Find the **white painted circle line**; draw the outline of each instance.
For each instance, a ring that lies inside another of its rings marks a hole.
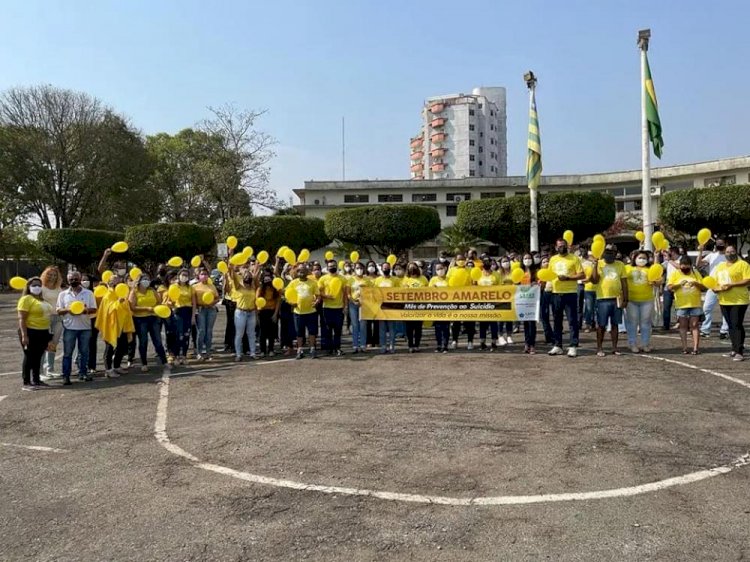
[[[171,442],[166,431],[170,381],[168,375],[162,375],[154,431],[155,438],[166,450],[191,462],[198,468],[249,482],[284,488],[322,493],[372,497],[385,500],[415,503],[463,506],[518,505],[603,499],[634,496],[700,481],[731,472],[734,469],[750,465],[750,453],[745,454],[727,464],[716,467],[640,485],[612,489],[583,492],[501,496],[469,497],[456,497],[414,494],[304,483],[296,481],[276,478],[240,471],[227,467],[205,462]],[[727,375],[678,361],[650,355],[640,355],[645,358],[663,361],[697,370],[726,380],[750,388],[750,383]],[[262,362],[255,364],[273,363]]]
[[[0,441],[0,446],[16,448],[20,448],[33,451],[49,452],[58,453],[63,453],[67,452],[66,450],[42,446],[34,446],[1,442]]]

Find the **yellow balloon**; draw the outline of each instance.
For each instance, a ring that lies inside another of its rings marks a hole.
[[[111,247],[112,251],[116,253],[122,253],[127,252],[128,248],[129,248],[128,244],[124,241],[120,241],[116,243]]]
[[[183,259],[182,258],[178,256],[174,256],[168,260],[167,265],[174,268],[181,267],[183,263]]]
[[[602,256],[605,248],[605,244],[602,240],[597,240],[592,243],[591,248],[591,252],[596,259],[600,259]]]
[[[246,263],[248,259],[246,255],[242,253],[239,253],[232,256],[229,261],[231,265],[236,266],[240,266]]]
[[[264,250],[258,253],[257,259],[258,263],[262,265],[266,263],[267,262],[269,258],[269,253]]]
[[[200,256],[197,255],[192,258],[190,263],[193,268],[198,268],[201,264],[202,260]]]
[[[298,296],[296,291],[295,288],[290,286],[286,289],[285,293],[285,297],[288,303],[292,304],[296,304],[297,302]]]
[[[339,270],[343,270],[345,263],[345,261],[344,260],[340,260],[338,263],[338,268]]]
[[[710,290],[714,290],[717,287],[718,283],[715,278],[714,278],[710,276],[707,276],[703,278],[702,282],[703,286]]]
[[[468,285],[469,280],[470,276],[469,272],[464,268],[460,268],[453,271],[449,279],[449,286],[454,287],[462,287]]]
[[[352,251],[350,255],[350,261],[354,263],[358,262],[360,258],[359,252],[355,251]]]
[[[396,262],[397,262],[397,258],[395,255],[391,254],[387,257],[386,261],[393,267]]]
[[[711,239],[712,233],[708,228],[702,228],[697,235],[697,239],[700,245],[704,245]]]
[[[340,278],[336,277],[330,281],[329,285],[330,291],[331,296],[336,297],[339,295],[343,287],[343,284]]]
[[[169,307],[164,305],[158,305],[154,307],[154,313],[159,317],[163,319],[167,318],[171,315],[171,311]]]
[[[523,270],[519,268],[520,269],[516,269],[512,270],[511,275],[511,280],[515,283],[520,283],[523,279],[525,274]]]
[[[180,287],[176,284],[174,284],[169,287],[168,292],[168,296],[170,300],[175,304],[181,296],[181,292]]]
[[[654,247],[658,249],[659,248],[660,248],[665,238],[663,233],[659,231],[653,233],[652,238],[652,242]]]
[[[477,281],[482,277],[482,269],[478,267],[473,267],[470,273],[470,275],[472,280]]]
[[[255,301],[256,307],[258,309],[263,309],[266,305],[267,304],[266,299],[262,297],[258,297]]]
[[[253,247],[247,246],[244,248],[242,253],[248,257],[248,258],[251,257],[254,253]]]
[[[324,258],[328,261],[334,259],[334,255],[333,251],[330,251],[330,250],[326,252]]]
[[[645,233],[642,231],[637,231],[635,234],[635,238],[640,242],[642,243],[645,239]]]
[[[226,244],[229,249],[233,249],[237,247],[238,243],[238,239],[234,236],[229,236],[226,240]]]
[[[290,249],[287,249],[283,257],[290,265],[295,265],[296,263],[296,256],[294,251]]]
[[[141,269],[138,268],[138,267],[134,267],[130,270],[129,274],[130,278],[134,281],[138,279],[142,273]]]
[[[521,263],[518,261],[514,261],[512,262],[511,263],[511,270],[520,269],[521,269]]]
[[[545,282],[552,282],[557,279],[557,275],[551,270],[547,268],[539,269],[538,276],[539,279]]]
[[[115,293],[118,298],[126,298],[130,292],[130,288],[124,283],[119,283],[115,288]]]
[[[665,239],[659,248],[659,250],[665,251],[669,249],[670,247],[669,241]]]
[[[226,274],[228,271],[228,267],[225,261],[219,261],[216,266],[219,271],[223,274]]]
[[[275,278],[274,278],[272,282],[272,286],[277,290],[281,290],[284,286],[284,282],[282,278],[277,277]]]
[[[107,284],[114,274],[112,271],[108,270],[102,273],[102,281]]]
[[[647,278],[649,282],[655,282],[661,280],[662,276],[663,276],[664,270],[662,265],[657,263],[650,266],[647,273]]]
[[[573,231],[569,230],[566,230],[563,234],[563,239],[566,241],[568,245],[572,245],[573,243],[574,235]]]
[[[102,298],[107,294],[108,290],[109,289],[105,286],[107,285],[100,284],[95,288],[93,292],[95,297],[98,298]]]
[[[26,278],[21,277],[18,276],[11,278],[9,283],[11,287],[15,290],[21,290],[25,289],[27,282]]]
[[[606,244],[606,240],[603,235],[599,234],[595,234],[593,238],[593,241],[600,241]]]
[[[75,301],[70,305],[69,310],[71,314],[78,315],[84,312],[86,308],[83,302],[81,301]]]
[[[202,295],[201,299],[204,304],[209,305],[213,303],[215,298],[214,294],[211,292],[206,292]]]
[[[286,251],[286,250],[290,249],[286,246],[283,246],[277,250],[277,254],[275,255],[283,257]]]
[[[299,262],[306,262],[308,261],[310,257],[310,253],[308,249],[302,249],[299,254],[297,258],[298,263]]]

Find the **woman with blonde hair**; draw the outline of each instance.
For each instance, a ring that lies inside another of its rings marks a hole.
[[[44,372],[42,379],[57,378],[58,374],[54,372],[55,357],[58,343],[63,331],[63,327],[56,310],[57,299],[61,291],[62,281],[62,276],[57,266],[49,266],[45,268],[40,276],[42,283],[42,298],[46,302],[54,309],[50,318],[50,329],[51,337],[48,350],[44,359]]]

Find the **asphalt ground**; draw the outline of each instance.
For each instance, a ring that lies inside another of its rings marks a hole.
[[[519,343],[496,353],[460,350],[446,355],[427,352],[382,356],[375,354],[298,361],[282,359],[234,364],[228,356],[176,370],[168,381],[158,372],[63,386],[32,393],[21,391],[19,350],[10,298],[3,296],[0,311],[0,403],[0,560],[657,560],[741,560],[750,558],[750,366],[721,357],[729,349],[715,337],[705,341],[703,355],[683,357],[676,333],[656,336],[657,358],[630,355],[595,357],[590,335],[585,334],[579,358],[522,355]]]

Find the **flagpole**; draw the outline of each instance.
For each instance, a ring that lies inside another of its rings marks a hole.
[[[538,221],[537,188],[531,187],[529,190],[530,194],[530,251],[535,252],[539,252],[538,227]],[[533,109],[535,90],[537,79],[533,72],[529,71],[524,76],[529,92],[529,112]]]
[[[641,115],[642,181],[642,208],[644,240],[645,249],[649,251],[653,250],[652,236],[654,232],[651,204],[652,203],[651,190],[650,159],[649,130],[647,115],[647,101],[646,80],[647,52],[651,33],[649,29],[639,30],[638,37],[638,43],[641,59],[641,78],[640,82],[641,100]]]

